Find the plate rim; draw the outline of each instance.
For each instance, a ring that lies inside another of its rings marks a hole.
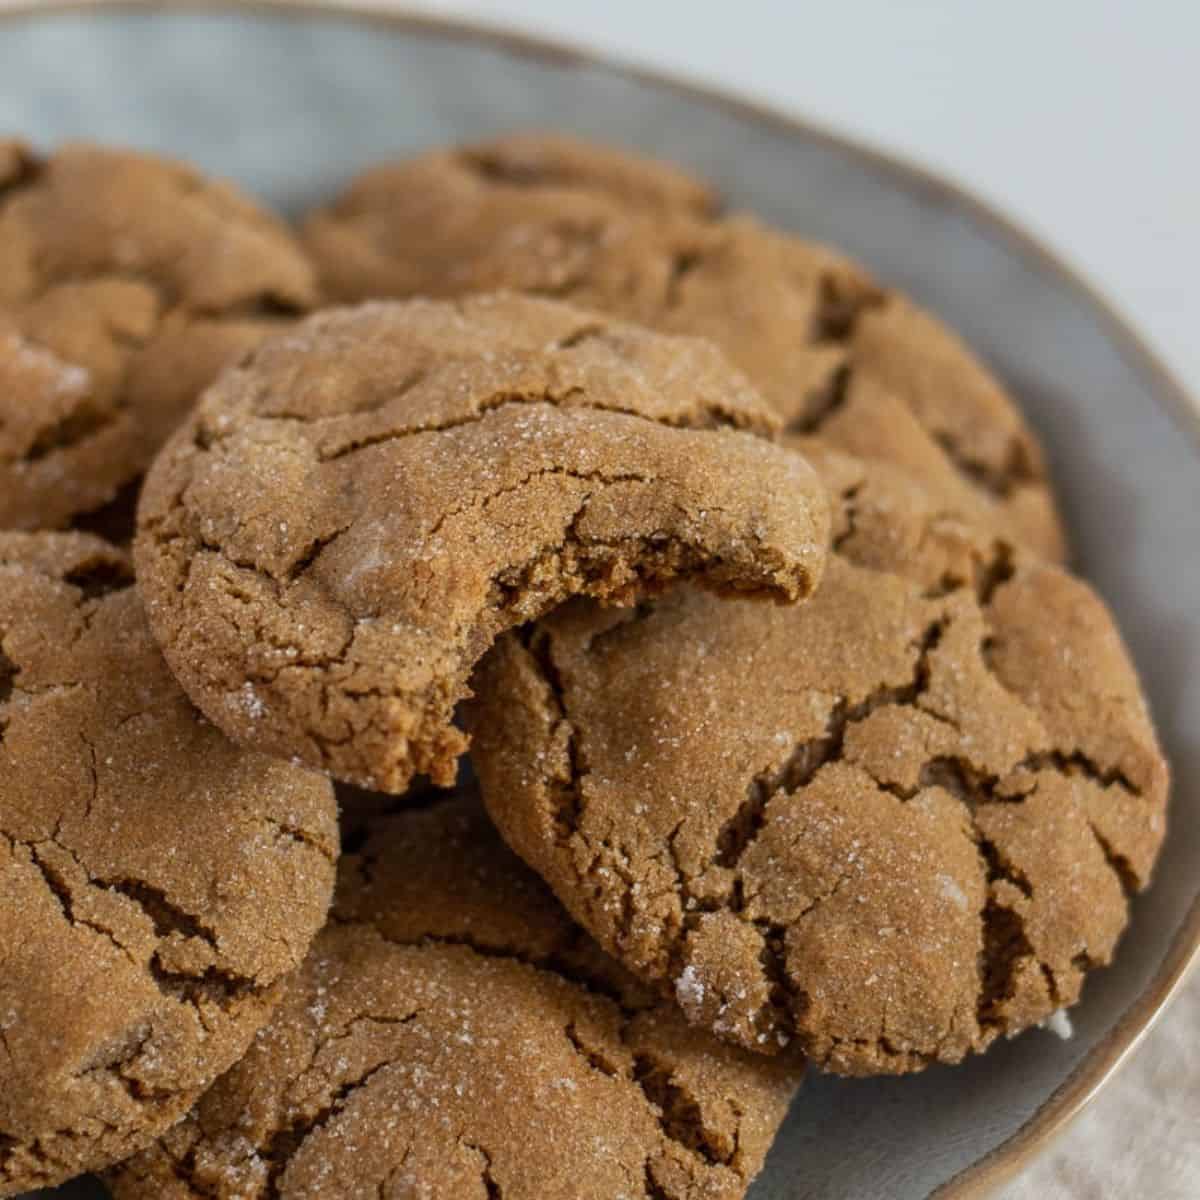
[[[1146,339],[1098,287],[1038,237],[970,189],[900,154],[723,86],[711,84],[684,73],[639,64],[556,37],[545,37],[492,22],[412,10],[385,0],[0,0],[0,24],[83,13],[103,20],[110,13],[260,14],[287,19],[324,17],[488,45],[508,53],[568,67],[596,68],[718,107],[792,135],[816,141],[869,163],[876,170],[965,213],[982,236],[1005,243],[1035,262],[1090,309],[1133,372],[1147,379],[1150,393],[1189,442],[1200,464],[1200,397],[1192,396]],[[1143,991],[1071,1073],[1012,1135],[934,1190],[936,1200],[976,1200],[992,1194],[1031,1162],[1082,1113],[1142,1042],[1200,962],[1200,886],[1161,963]]]

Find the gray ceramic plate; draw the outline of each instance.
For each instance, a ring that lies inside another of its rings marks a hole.
[[[1036,1031],[964,1066],[897,1081],[812,1080],[800,1095],[752,1197],[759,1200],[978,1194],[1006,1176],[1085,1102],[1145,1030],[1176,984],[1200,936],[1200,541],[1200,416],[1117,317],[1030,240],[968,198],[911,168],[736,101],[522,40],[427,21],[310,9],[56,11],[45,8],[0,23],[0,124],[46,143],[79,135],[164,150],[236,179],[292,213],[332,193],[352,172],[380,158],[519,126],[557,126],[671,157],[716,180],[735,204],[850,251],[953,321],[1011,384],[1050,449],[1082,566],[1112,603],[1133,646],[1175,769],[1173,828],[1153,889],[1139,903],[1116,965],[1089,982],[1070,1042]],[[58,1195],[100,1196],[99,1185],[81,1183]]]

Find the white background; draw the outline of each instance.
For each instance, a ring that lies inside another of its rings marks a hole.
[[[758,0],[613,0],[587,4],[565,0],[481,0],[403,5],[561,38],[624,59],[719,85],[915,160],[977,193],[1040,238],[1098,288],[1133,325],[1196,398],[1200,389],[1200,0],[823,0],[819,3]],[[1002,1194],[1005,1200],[1196,1200],[1200,1195],[1200,973],[1136,1056],[1072,1129]]]

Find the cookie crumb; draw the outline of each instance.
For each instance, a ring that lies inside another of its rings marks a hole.
[[[938,876],[938,892],[962,911],[966,911],[968,904],[968,898],[960,886],[950,875],[942,874]]]
[[[1062,1040],[1070,1040],[1074,1034],[1073,1024],[1066,1009],[1059,1009],[1052,1012],[1049,1016],[1039,1023],[1039,1027],[1052,1033]]]
[[[241,701],[248,716],[253,720],[259,720],[264,714],[266,709],[264,704],[251,682],[247,681],[243,686]]]
[[[675,987],[676,996],[681,1008],[694,1020],[703,1011],[706,989],[694,965],[688,964],[676,980]]]

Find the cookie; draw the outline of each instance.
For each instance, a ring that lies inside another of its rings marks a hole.
[[[689,588],[624,613],[576,603],[500,640],[476,673],[472,757],[488,807],[510,845],[546,878],[574,916],[632,971],[673,991],[693,1023],[768,1054],[795,1041],[824,1069],[847,1074],[899,1073],[959,1060],[1076,1002],[1087,973],[1111,960],[1133,893],[1146,885],[1164,833],[1167,772],[1132,667],[1109,613],[1087,584],[943,513],[906,473],[806,446],[835,503],[833,548],[820,589],[802,608],[720,604]]]
[[[184,1114],[210,1083],[240,1056],[279,998],[281,979],[298,965],[324,918],[333,889],[337,839],[335,803],[327,780],[272,759],[239,751],[193,709],[171,677],[146,624],[127,557],[94,537],[70,533],[3,533],[0,547],[0,963],[0,1195],[12,1195],[106,1165],[144,1146]]]
[[[715,197],[705,185],[667,165],[562,135],[511,135],[478,145],[435,150],[399,166],[385,165],[363,172],[328,209],[314,214],[306,224],[307,243],[323,274],[323,291],[334,302],[419,295],[452,298],[466,291],[514,290],[547,297],[565,297],[588,285],[603,268],[616,241],[643,236],[647,255],[658,257],[653,225],[644,226],[628,219],[634,214],[704,218],[715,212]],[[632,246],[621,257],[634,261]]]
[[[1041,449],[1014,402],[991,372],[940,322],[833,250],[764,227],[747,216],[713,220],[713,207],[663,202],[656,168],[630,156],[624,176],[641,175],[643,187],[611,187],[593,174],[489,172],[478,167],[491,156],[505,159],[507,142],[440,152],[371,170],[305,223],[305,238],[328,294],[340,301],[416,295],[452,296],[499,288],[553,296],[667,331],[712,338],[798,433],[815,433],[857,455],[897,462],[917,470],[927,487],[941,486],[956,509],[970,506],[977,521],[1051,559],[1063,559],[1067,548]],[[618,151],[593,151],[619,161]]]
[[[285,227],[227,184],[210,181],[188,167],[149,155],[74,143],[43,160],[12,142],[0,147],[0,528],[61,528],[122,499],[122,488],[135,487],[158,447],[219,370],[315,300],[312,268]]]
[[[384,817],[343,861],[332,924],[320,937],[271,1024],[261,1032],[245,1059],[221,1079],[183,1122],[109,1177],[115,1200],[343,1196],[565,1200],[630,1198],[731,1200],[742,1195],[761,1164],[801,1076],[802,1064],[795,1056],[769,1060],[723,1045],[688,1026],[675,1006],[645,992],[571,923],[543,886],[502,844],[474,796],[460,794],[427,808]]]
[[[360,786],[399,793],[417,772],[449,785],[466,739],[451,723],[473,665],[501,630],[535,618],[574,593],[625,604],[676,579],[698,579],[715,588],[796,600],[814,588],[824,559],[829,516],[823,490],[805,461],[765,439],[775,420],[742,378],[705,342],[659,336],[547,301],[505,296],[330,310],[265,345],[240,368],[224,373],[155,463],[143,494],[136,557],[151,621],[176,674],[197,704],[232,738],[306,762]]]

